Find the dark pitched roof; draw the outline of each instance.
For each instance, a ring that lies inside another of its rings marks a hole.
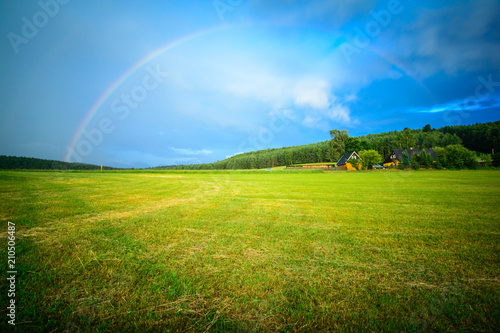
[[[395,155],[398,160],[402,160],[402,155],[405,150],[405,149],[395,149],[388,157],[386,160],[390,160],[390,156]],[[420,155],[423,149],[406,149],[408,153],[410,161],[412,158],[413,154],[418,154]],[[437,157],[433,149],[425,149],[426,153],[431,155],[435,160]],[[386,163],[388,162],[383,162]]]
[[[360,159],[359,155],[355,152],[351,152],[351,153],[343,155],[339,160],[337,163],[337,167],[339,165],[345,165],[351,156],[354,154],[356,155],[356,157]]]

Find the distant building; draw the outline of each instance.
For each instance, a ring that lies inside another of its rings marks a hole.
[[[397,166],[402,160],[402,155],[405,150],[405,149],[394,149],[391,154],[384,160],[383,165],[387,167],[392,165]],[[411,161],[414,154],[418,154],[420,155],[423,150],[429,155],[431,155],[434,160],[438,159],[433,149],[407,149],[406,150],[408,154],[410,162]]]
[[[339,160],[336,165],[338,166],[336,167],[346,167],[348,171],[349,170],[357,170],[349,163],[347,163],[348,160],[352,158],[353,158],[359,161],[361,160],[360,156],[355,152],[351,152],[351,153],[343,155]]]
[[[305,169],[329,169],[330,167],[330,166],[326,164],[325,165],[321,165],[317,164],[319,165],[302,165],[302,168]]]

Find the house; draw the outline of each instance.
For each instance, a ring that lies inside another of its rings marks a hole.
[[[346,167],[348,171],[349,170],[357,170],[349,163],[347,163],[348,160],[352,158],[354,158],[357,160],[361,160],[360,156],[355,152],[351,152],[351,153],[343,155],[339,160],[336,165],[338,167]]]
[[[402,159],[402,155],[405,150],[403,149],[396,149],[391,152],[391,154],[384,160],[383,165],[387,167],[392,166],[397,166]],[[423,150],[429,155],[431,155],[434,160],[438,159],[433,149],[406,149],[406,150],[408,154],[410,162],[411,161],[414,154],[418,154],[420,155]]]

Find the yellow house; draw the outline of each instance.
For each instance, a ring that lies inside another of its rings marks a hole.
[[[357,170],[349,163],[347,163],[348,160],[352,158],[353,158],[360,162],[361,160],[360,156],[355,152],[351,152],[353,153],[343,155],[339,160],[336,165],[338,166],[336,167],[346,167],[348,171],[349,170]]]

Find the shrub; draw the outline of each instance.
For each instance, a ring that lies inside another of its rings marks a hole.
[[[415,170],[419,170],[420,169],[420,165],[417,161],[413,160],[411,162],[411,168]]]
[[[363,166],[371,170],[373,165],[381,163],[383,159],[381,155],[375,150],[364,150],[359,152],[359,156],[361,157],[361,161]]]
[[[409,159],[409,155],[406,150],[404,152],[403,150],[402,157],[402,163],[403,163],[405,167],[409,167],[410,163]]]
[[[431,154],[428,154],[427,157],[427,163],[428,167],[433,167],[434,165],[434,160]]]
[[[484,166],[486,166],[487,167],[492,165],[492,158],[490,154],[480,154],[478,158],[478,160],[484,161]]]
[[[357,170],[360,170],[361,163],[355,158],[351,158],[346,162],[348,163]]]
[[[449,145],[444,149],[445,153],[445,160],[439,159],[444,166],[458,169],[466,167],[467,168],[473,169],[477,168],[478,164],[477,159],[475,153],[467,149],[460,145],[456,144],[457,145]]]
[[[428,161],[428,156],[425,150],[422,150],[421,154],[420,155],[420,160],[418,162],[423,166],[426,168],[430,167],[429,166]]]
[[[500,167],[500,154],[496,153],[498,154],[493,154],[492,156],[492,160],[493,166],[498,167]]]
[[[447,165],[452,168],[460,168],[464,167],[472,169],[476,169],[478,165],[475,153],[472,152],[460,145],[450,145],[445,148]]]
[[[446,167],[446,152],[444,148],[439,147],[436,147],[435,146],[434,151],[436,155],[436,161],[439,161],[442,167]]]
[[[412,161],[416,161],[416,162],[420,163],[421,161],[420,155],[418,153],[414,153],[412,156]]]

